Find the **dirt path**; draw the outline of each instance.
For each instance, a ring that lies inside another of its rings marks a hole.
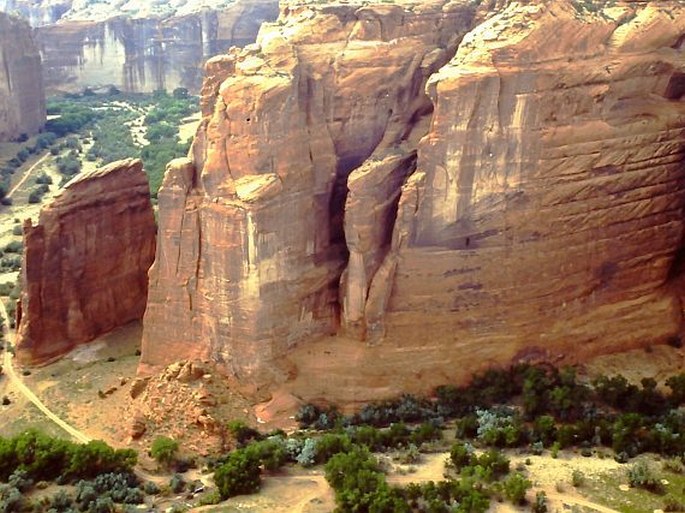
[[[20,181],[7,193],[6,197],[11,198],[14,193],[30,178],[32,171],[50,156],[50,152],[46,152],[46,154],[44,155],[29,168],[24,174]]]
[[[91,438],[64,421],[56,415],[27,387],[16,373],[12,363],[13,356],[10,351],[5,350],[3,357],[3,371],[12,385],[54,423],[56,424],[79,442],[84,443],[90,442]],[[14,334],[7,327],[5,322],[3,329],[6,341],[14,345],[15,341]],[[7,321],[9,318],[4,303],[0,300],[0,313]]]
[[[592,509],[601,513],[621,513],[618,511],[610,508],[585,499],[576,497],[572,497],[553,492],[545,491],[546,494],[549,499],[572,505],[576,505]]]

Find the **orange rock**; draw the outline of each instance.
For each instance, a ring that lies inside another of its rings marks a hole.
[[[225,370],[256,390],[265,384],[287,380],[294,372],[282,358],[294,345],[337,330],[339,321],[338,283],[348,257],[342,228],[347,175],[377,150],[394,148],[413,135],[412,128],[426,118],[432,107],[422,88],[430,75],[447,61],[474,18],[474,7],[443,0],[413,1],[395,5],[325,4],[284,4],[278,23],[263,25],[256,45],[209,62],[202,104],[205,117],[192,148],[192,159],[171,162],[160,191],[160,243],[151,275],[150,297],[145,318],[141,370],[183,359],[210,359],[221,363]]]
[[[403,391],[426,391],[443,382],[465,380],[476,369],[533,356],[555,362],[574,362],[598,354],[664,341],[680,332],[682,317],[674,261],[681,246],[685,117],[685,8],[680,2],[620,3],[594,14],[569,0],[511,4],[498,14],[446,0],[399,0],[390,4],[284,2],[278,23],[263,26],[256,45],[210,62],[202,101],[204,117],[189,158],[171,162],[160,193],[160,235],[145,321],[141,371],[183,359],[210,359],[263,399],[279,382],[294,382],[297,397],[324,397],[337,386],[345,400],[359,401]],[[339,359],[310,356],[328,344],[339,346]],[[354,346],[355,339],[375,344]],[[365,383],[363,372],[376,376]]]
[[[17,357],[24,363],[40,363],[59,356],[79,344],[90,341],[100,335],[143,315],[147,290],[147,271],[153,259],[155,244],[155,223],[149,196],[149,186],[140,160],[128,159],[76,176],[53,201],[42,208],[38,224],[34,227],[28,220],[24,227],[24,257],[22,265],[22,318],[18,330]]]

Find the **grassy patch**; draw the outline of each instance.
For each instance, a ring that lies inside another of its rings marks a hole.
[[[654,468],[658,470],[658,477],[665,480],[665,494],[656,494],[640,488],[624,488],[628,483],[627,472],[634,460],[623,468],[617,471],[601,474],[592,479],[587,480],[584,487],[578,491],[593,501],[624,513],[643,513],[657,509],[663,509],[667,500],[674,500],[685,505],[685,475],[675,473],[662,470],[661,462],[650,456],[640,458],[648,460]],[[620,488],[623,484],[624,491]]]

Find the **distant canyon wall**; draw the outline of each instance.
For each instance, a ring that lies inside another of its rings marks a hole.
[[[35,32],[44,62],[45,83],[49,92],[79,91],[87,87],[105,87],[111,85],[129,92],[151,92],[158,89],[172,90],[182,86],[196,93],[202,84],[202,65],[207,58],[226,51],[232,46],[243,46],[254,42],[261,22],[275,19],[278,13],[278,0],[239,0],[225,8],[205,10],[185,15],[165,18],[120,16],[102,21],[78,20],[62,20],[57,23],[38,27]]]
[[[43,126],[46,118],[45,99],[41,70],[41,58],[31,33],[31,29],[27,23],[17,18],[10,17],[0,11],[0,141],[15,139],[23,134],[30,135],[37,133]]]
[[[572,0],[512,3],[496,13],[475,9],[472,2],[400,0],[386,4],[284,2],[278,22],[263,26],[255,47],[210,59],[202,94],[203,120],[189,158],[170,164],[159,194],[159,238],[144,323],[142,371],[185,358],[209,358],[256,392],[270,389],[306,370],[294,368],[287,355],[331,334],[347,344],[394,362],[379,390],[387,391],[391,380],[413,391],[464,378],[479,367],[530,358],[573,363],[597,354],[660,343],[681,333],[683,313],[676,261],[683,235],[685,101],[685,7],[679,2],[621,3],[595,14]]]

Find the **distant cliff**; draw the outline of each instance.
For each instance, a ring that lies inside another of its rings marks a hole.
[[[22,134],[30,135],[39,131],[46,121],[45,98],[41,70],[41,59],[31,34],[31,29],[27,23],[19,19],[8,16],[0,12],[0,141],[17,138]]]
[[[21,3],[19,12],[25,12],[29,19],[57,21],[49,24],[40,23],[34,33],[43,57],[45,84],[49,92],[79,91],[87,87],[115,86],[125,91],[148,92],[163,88],[170,90],[181,86],[198,92],[202,81],[202,65],[207,58],[226,51],[231,46],[243,46],[253,42],[262,22],[275,19],[278,13],[278,0],[238,0],[231,2],[213,1],[188,3],[171,10],[150,10],[128,1],[120,10],[110,3],[79,3],[80,9],[72,9],[60,14],[65,5],[43,4],[44,11],[37,11],[37,5]],[[51,20],[53,13],[60,13],[59,19]],[[97,10],[97,6],[106,6],[106,11]]]
[[[159,237],[144,325],[142,370],[189,358],[210,358],[254,390],[272,390],[278,383],[309,379],[297,394],[363,400],[404,391],[425,391],[442,382],[464,379],[479,367],[531,358],[573,363],[595,355],[663,342],[682,333],[683,316],[676,258],[683,246],[685,95],[685,7],[678,1],[653,3],[617,2],[597,12],[571,0],[512,3],[489,18],[470,1],[398,0],[392,3],[284,1],[278,22],[263,26],[255,46],[209,60],[202,98],[204,116],[189,159],[171,163],[159,195]]]

